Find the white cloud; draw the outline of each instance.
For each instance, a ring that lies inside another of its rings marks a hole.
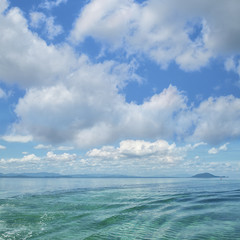
[[[38,12],[34,11],[36,12],[31,12],[30,15],[31,23],[30,21],[30,26],[35,27],[33,28],[37,28],[41,26],[41,24],[43,24],[44,23],[46,19],[46,15],[45,14],[41,12]]]
[[[93,149],[89,151],[86,155],[90,157],[105,159],[108,159],[113,161],[118,160],[123,160],[132,161],[129,159],[137,159],[137,161],[144,161],[149,163],[153,160],[155,164],[162,163],[174,163],[177,161],[183,160],[184,155],[185,156],[187,148],[181,148],[177,147],[174,143],[170,145],[169,143],[163,140],[159,140],[155,142],[149,142],[141,140],[125,140],[120,142],[120,145],[117,149],[111,146],[105,146],[99,149]]]
[[[116,85],[118,82],[118,76],[104,72],[109,68],[108,64],[99,66],[86,66],[86,69],[81,70],[71,79],[69,79],[69,84],[74,84],[68,87],[61,85],[48,88],[36,89],[32,89],[21,99],[16,107],[17,116],[22,120],[14,126],[16,131],[23,131],[30,132],[38,139],[57,143],[67,141],[74,141],[79,147],[87,147],[102,144],[110,143],[124,137],[136,137],[138,138],[162,136],[168,138],[172,137],[175,133],[183,131],[184,126],[178,124],[182,112],[186,107],[185,98],[176,88],[171,86],[159,94],[155,95],[141,105],[137,105],[133,103],[128,104],[118,92]],[[93,89],[87,87],[92,82]]]
[[[39,7],[48,9],[49,10],[50,10],[55,7],[57,7],[61,4],[63,3],[67,3],[68,0],[46,0],[42,3],[41,3]]]
[[[59,154],[59,155],[52,152],[48,152],[45,158],[46,160],[57,161],[72,161],[77,159],[77,155],[75,154],[71,154],[67,153]]]
[[[207,152],[210,154],[217,154],[218,153],[218,149],[214,148],[212,148]]]
[[[46,25],[47,37],[50,39],[52,39],[57,36],[63,33],[63,29],[62,26],[54,23],[54,17],[50,17],[46,18]]]
[[[78,61],[72,49],[68,46],[64,44],[60,46],[49,45],[35,34],[30,31],[27,24],[27,20],[23,16],[22,12],[17,8],[10,8],[4,15],[0,14],[1,27],[0,44],[0,76],[1,80],[7,83],[14,83],[27,88],[34,86],[50,85],[60,80],[64,79],[71,69],[75,69]]]
[[[41,12],[31,12],[30,15],[31,20],[30,25],[35,28],[39,28],[40,26],[44,24],[45,25],[44,30],[46,32],[47,38],[52,40],[55,37],[63,33],[63,29],[61,25],[55,24],[55,18],[51,16],[49,17],[48,17],[44,14]]]
[[[9,4],[7,0],[1,0],[0,3],[0,13],[4,12],[4,11],[8,8]]]
[[[53,148],[51,147],[53,146],[49,145],[38,144],[38,145],[33,148],[36,149],[46,149]]]
[[[202,102],[199,107],[193,110],[194,118],[195,118],[194,122],[195,128],[193,135],[194,139],[200,139],[206,142],[215,144],[220,143],[228,139],[237,139],[240,135],[240,99],[231,95],[229,96],[224,96],[217,98],[210,98]]]
[[[25,143],[29,142],[33,140],[32,136],[28,135],[22,136],[24,135],[4,135],[6,136],[2,136],[2,139],[7,142],[14,142]]]
[[[182,140],[190,138],[195,141],[200,141],[216,143],[240,137],[239,111],[240,99],[230,96],[211,98],[202,102],[199,107],[194,107],[188,101],[186,96],[175,87],[171,85],[160,93],[148,98],[141,104],[127,103],[124,96],[118,92],[130,81],[141,81],[140,77],[135,74],[136,64],[121,64],[114,61],[107,61],[100,63],[93,63],[84,55],[77,56],[68,45],[54,46],[48,44],[29,30],[26,19],[18,8],[13,8],[0,16],[2,32],[0,36],[0,77],[6,84],[15,83],[27,88],[26,93],[18,102],[15,109],[18,120],[12,127],[12,132],[17,135],[31,135],[34,139],[44,143],[56,145],[66,143],[74,144],[82,148],[104,145],[124,139],[153,139]],[[193,31],[194,26],[185,26],[187,19],[179,21],[175,27],[175,21],[168,21],[175,12],[171,10],[173,6],[169,3],[164,6],[162,1],[156,1],[152,0],[141,5],[129,0],[120,1],[114,0],[95,1],[86,5],[77,21],[75,30],[80,31],[77,26],[83,21],[89,18],[86,29],[82,28],[83,33],[74,37],[74,29],[71,36],[77,41],[82,41],[91,31],[96,33],[96,37],[100,36],[97,28],[107,24],[111,30],[114,26],[118,31],[123,21],[121,33],[117,38],[121,40],[110,39],[116,48],[122,44],[121,35],[126,35],[129,52],[141,49],[147,53],[153,54],[157,53],[156,57],[163,57],[163,65],[175,58],[179,57],[186,53],[185,49],[192,51],[202,51],[207,42],[209,32],[208,19],[198,22],[201,26],[202,32],[199,39],[193,42],[189,41],[189,32]],[[102,39],[112,32],[106,27],[106,32],[102,32]],[[130,23],[132,31],[129,38],[127,29]],[[194,65],[192,52],[188,60]],[[28,141],[33,138],[24,139],[20,136],[20,141]],[[89,13],[96,11],[96,5],[99,9],[94,15]],[[164,27],[166,22],[170,24],[169,28]],[[15,139],[12,135],[4,139]],[[181,14],[185,11],[180,6]],[[183,33],[177,32],[181,31],[184,23]],[[198,0],[196,5],[202,5]],[[174,50],[168,47],[174,45]],[[176,41],[181,41],[180,46]],[[119,3],[121,11],[117,7]],[[37,18],[35,24],[39,23]],[[176,7],[180,4],[176,2]],[[127,14],[127,19],[123,18]],[[175,36],[179,33],[179,37]]]
[[[219,151],[223,151],[221,150],[226,151],[227,151],[227,145],[230,143],[225,143],[225,144],[219,147]]]
[[[84,8],[81,12],[70,35],[71,40],[76,43],[83,41],[87,36],[91,36],[107,44],[111,45],[113,49],[124,46],[128,54],[137,53],[143,53],[165,68],[171,61],[175,61],[183,70],[195,70],[207,64],[210,59],[218,54],[240,52],[240,28],[237,23],[240,21],[238,0],[219,2],[215,0],[211,1],[203,0],[192,1],[188,0],[179,1],[175,0],[168,1],[158,0],[150,0],[140,4],[137,3],[132,0],[91,0]],[[195,30],[199,28],[199,33]]]
[[[0,145],[0,150],[6,149],[6,147],[2,145]]]
[[[26,155],[21,158],[17,158],[3,159],[0,160],[0,163],[8,165],[20,163],[23,164],[34,162],[32,163],[39,162],[40,162],[41,158],[36,156],[35,154],[30,154]]]
[[[219,148],[214,148],[216,147],[211,148],[208,152],[210,154],[216,154],[220,152],[221,151],[227,151],[227,145],[230,143],[225,143],[225,144],[220,146]]]
[[[74,173],[76,166],[77,168],[77,173],[81,170],[79,165],[83,164],[76,154],[70,154],[66,153],[60,154],[56,154],[53,152],[49,152],[44,156],[40,157],[33,154],[24,153],[23,152],[24,156],[19,158],[0,159],[0,169],[5,170],[6,168],[8,172],[39,172],[44,171],[49,172],[49,169],[54,172],[59,172],[63,171],[63,173]]]
[[[6,98],[7,96],[7,95],[4,90],[0,88],[0,100],[2,98]]]

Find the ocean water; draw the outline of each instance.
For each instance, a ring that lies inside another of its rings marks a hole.
[[[90,240],[108,239],[112,240],[117,239],[129,240],[134,239],[173,239],[182,240],[186,239],[233,240],[240,239],[240,180],[235,180],[229,179],[111,179],[0,179],[0,239],[9,240],[16,239],[71,240],[86,239]]]

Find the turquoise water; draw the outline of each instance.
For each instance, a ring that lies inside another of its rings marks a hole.
[[[0,179],[0,239],[47,239],[90,239],[168,239],[175,240],[192,239],[196,240],[213,239],[219,240],[223,239],[230,240],[240,239],[240,181],[228,179],[218,180],[220,179]]]

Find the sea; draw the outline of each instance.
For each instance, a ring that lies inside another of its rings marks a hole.
[[[76,240],[80,239],[91,240],[107,239],[112,240],[118,239],[129,240],[133,239],[144,240],[150,239],[177,240],[235,240],[240,239],[240,179],[223,178],[203,179],[183,178],[68,178],[0,178],[0,240],[23,240],[27,239],[46,240]]]

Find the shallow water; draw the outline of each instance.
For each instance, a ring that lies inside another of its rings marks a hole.
[[[0,239],[96,239],[176,239],[180,240],[185,239],[213,239],[220,240],[240,239],[240,181],[228,179],[218,180],[220,179],[0,179]]]

